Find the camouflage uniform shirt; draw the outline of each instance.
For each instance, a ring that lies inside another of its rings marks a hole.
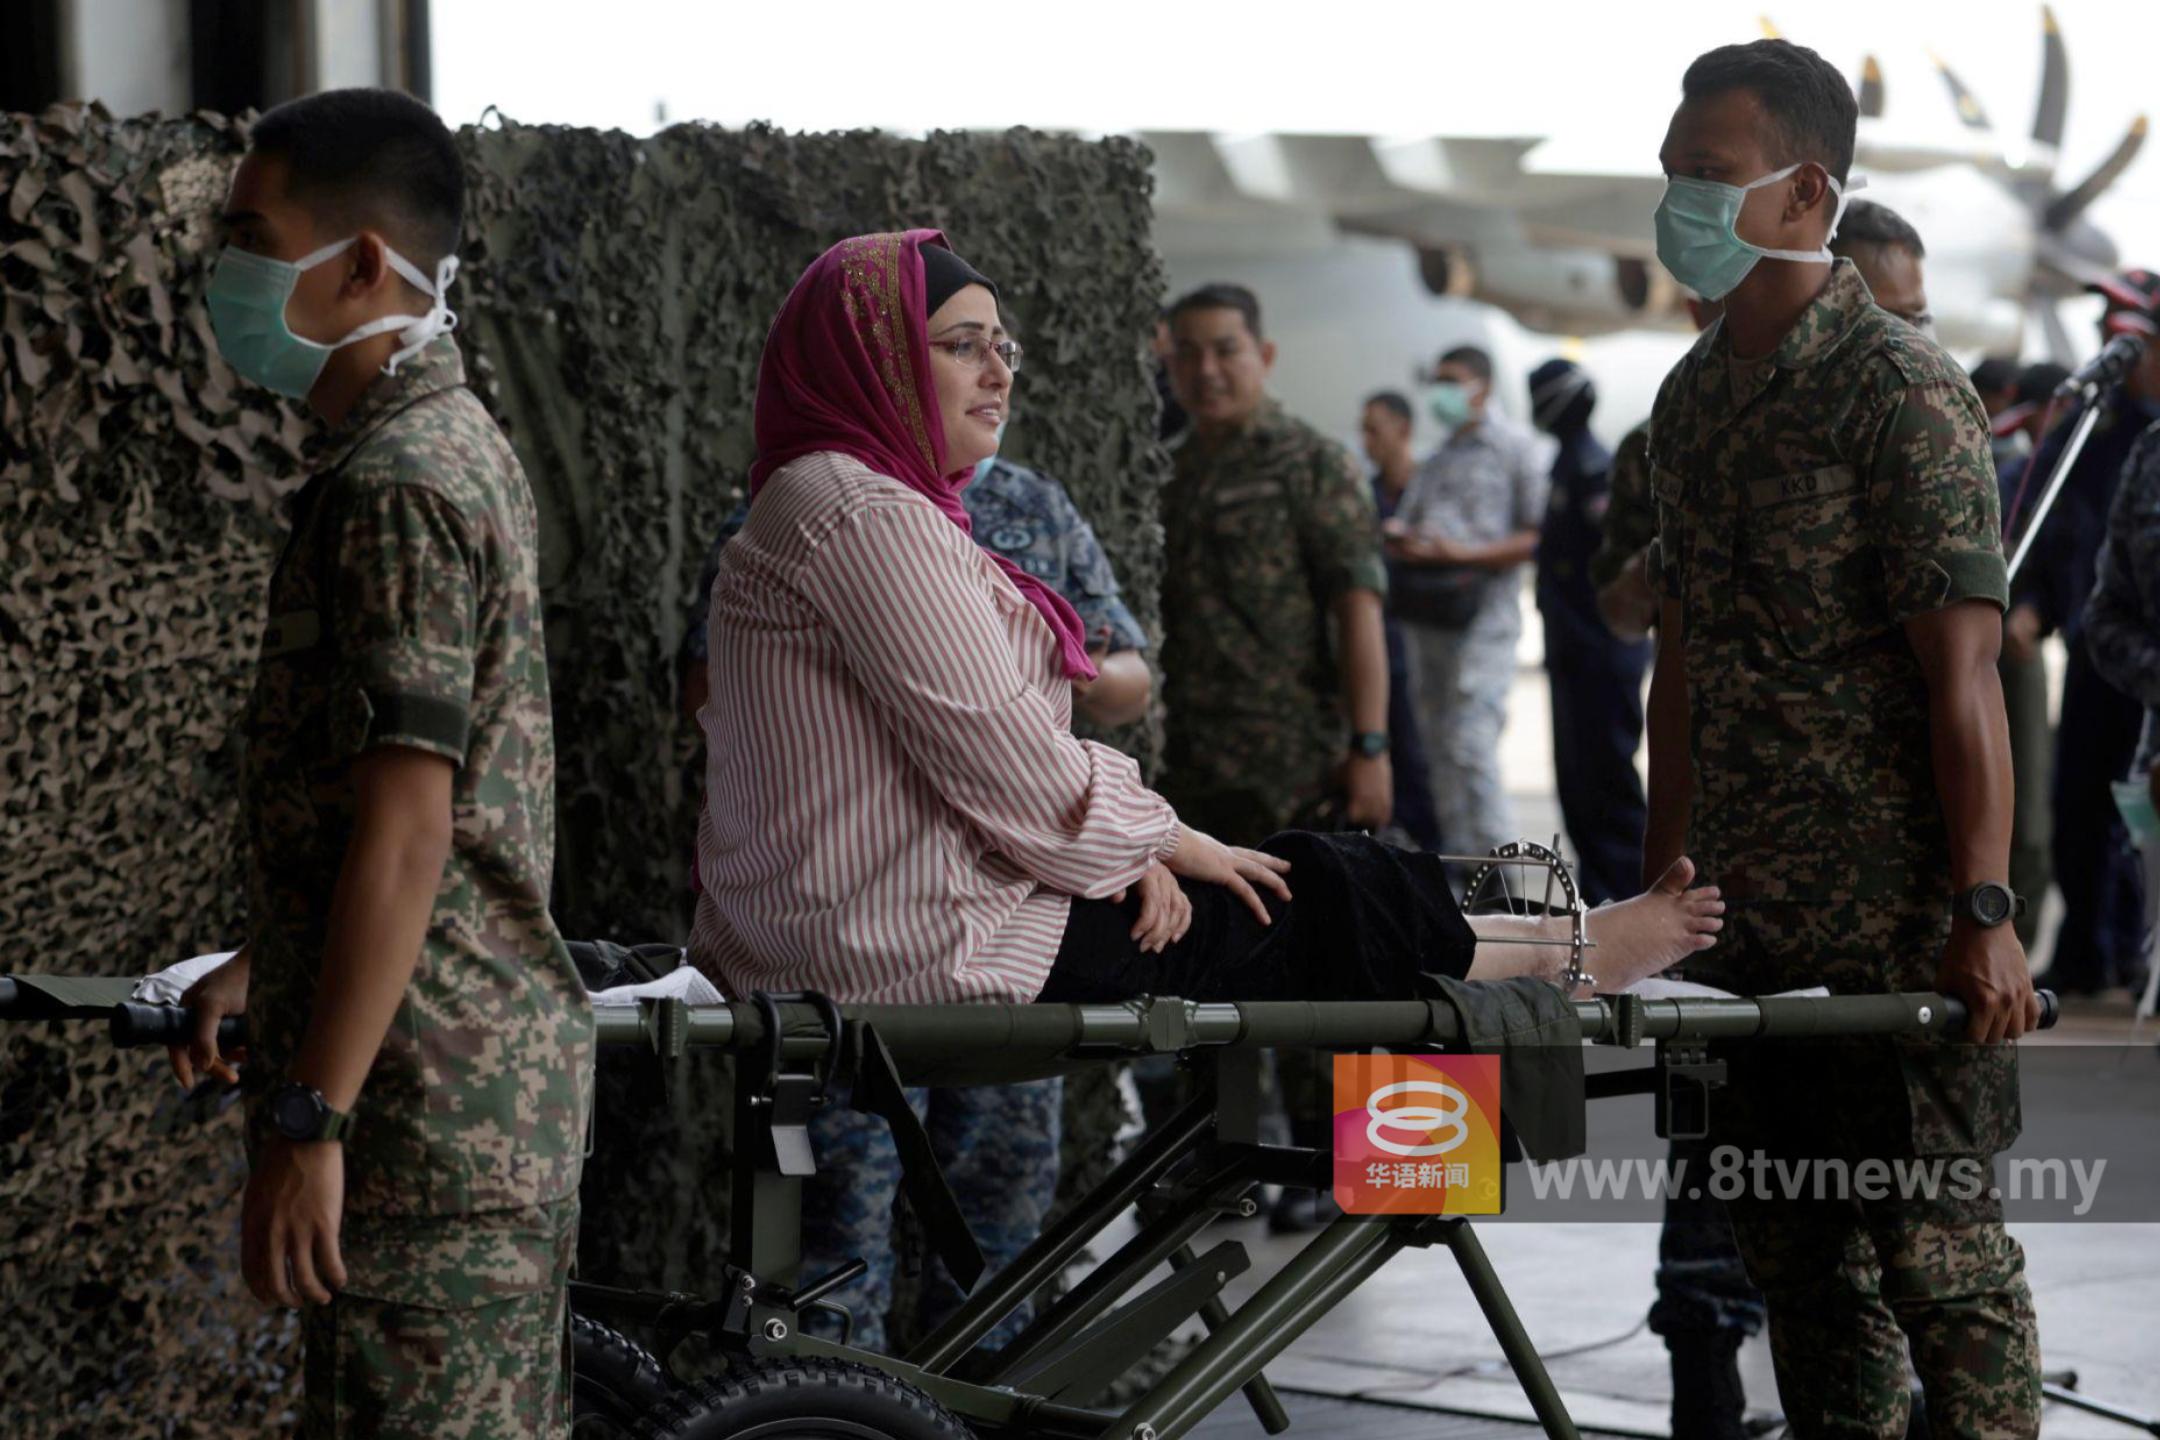
[[[554,759],[537,574],[537,515],[524,476],[504,436],[468,388],[456,344],[445,337],[374,385],[329,439],[325,465],[296,496],[293,530],[271,581],[265,637],[248,719],[244,806],[251,845],[250,1107],[287,1076],[313,1004],[333,889],[356,821],[348,765],[360,752],[386,744],[422,750],[451,760],[453,839],[418,965],[360,1095],[346,1152],[346,1209],[353,1223],[537,1209],[573,1195],[578,1183],[593,1054],[592,1012],[547,905],[553,853]]]
[[[1232,843],[1254,844],[1320,798],[1331,766],[1344,754],[1347,736],[1330,627],[1332,602],[1348,589],[1387,590],[1376,513],[1368,484],[1345,449],[1269,400],[1242,431],[1212,441],[1190,431],[1174,446],[1175,472],[1162,501],[1166,546],[1163,587],[1165,700],[1169,711],[1164,792],[1191,823]]]
[[[1839,260],[1824,290],[1769,357],[1735,360],[1722,324],[1711,328],[1665,380],[1652,418],[1650,459],[1659,516],[1652,582],[1681,607],[1693,782],[1688,851],[1731,904],[1719,945],[1689,972],[1747,994],[1821,983],[1840,993],[1931,990],[1950,929],[1951,858],[1930,743],[1930,693],[1903,625],[1914,617],[1974,598],[2000,607],[2007,599],[1997,497],[1983,411],[1962,370],[1937,346],[1875,306],[1850,261]],[[1766,1046],[1753,1061],[1738,1056],[1722,1111],[1742,1132],[1797,1139],[1812,1123],[1794,1105],[1841,1117],[1834,1143],[1857,1154],[1987,1154],[2003,1148],[2019,1127],[2014,1047],[1856,1040],[1842,1045],[1820,1088],[1795,1091]]]
[[[1944,352],[1875,306],[1850,261],[1839,260],[1826,287],[1770,357],[1735,360],[1721,323],[1708,331],[1663,383],[1654,415],[1650,456],[1659,511],[1658,590],[1682,607],[1694,782],[1690,846],[1705,875],[1737,900],[1909,900],[1948,911],[1948,848],[1929,744],[1928,690],[1902,626],[1910,618],[1974,597],[2002,606],[2007,595],[1987,423],[1967,378]]]

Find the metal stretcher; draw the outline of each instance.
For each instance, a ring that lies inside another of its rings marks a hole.
[[[1443,1001],[1197,1004],[1166,997],[1109,1005],[840,1006],[820,996],[764,996],[698,1008],[671,999],[597,1013],[602,1044],[647,1047],[664,1067],[705,1046],[736,1057],[730,1260],[707,1294],[641,1292],[574,1282],[580,1434],[703,1440],[756,1433],[946,1440],[977,1434],[1045,1436],[1058,1440],[1178,1440],[1237,1391],[1272,1435],[1290,1424],[1262,1369],[1403,1248],[1443,1246],[1451,1253],[1547,1436],[1574,1437],[1574,1424],[1467,1219],[1459,1216],[1342,1216],[1233,1310],[1223,1291],[1250,1263],[1235,1239],[1197,1248],[1211,1222],[1253,1215],[1258,1186],[1332,1187],[1329,1153],[1261,1143],[1259,1063],[1266,1048],[1449,1050],[1463,1039],[1457,1012]],[[1194,1097],[1007,1268],[978,1279],[982,1264],[902,1093],[902,1086],[1006,1083],[1149,1054],[1179,1054],[1194,1076]],[[905,1188],[932,1246],[970,1294],[951,1318],[901,1356],[804,1334],[803,1317],[819,1310],[846,1321],[833,1297],[864,1269],[859,1259],[829,1275],[799,1278],[801,1184],[814,1170],[806,1126],[819,1107],[838,1102],[887,1116],[906,1166]],[[1959,1002],[1934,994],[1710,1000],[1607,997],[1571,1003],[1582,1042],[1649,1050],[1651,1064],[1585,1076],[1585,1098],[1652,1093],[1660,1135],[1699,1134],[1721,1071],[1705,1049],[1711,1040],[1876,1035],[1955,1036],[1965,1019]],[[165,1044],[186,1033],[183,1011],[128,1001],[132,981],[16,974],[0,978],[0,1019],[104,1019],[116,1044]],[[1137,1232],[994,1352],[977,1344],[1131,1209]],[[1159,1380],[1122,1407],[1103,1397],[1164,1339],[1196,1317],[1208,1333]],[[684,1385],[668,1362],[690,1336],[721,1357],[718,1374]],[[649,1350],[602,1322],[652,1336]],[[2055,997],[2043,991],[2044,1026],[2055,1022]]]

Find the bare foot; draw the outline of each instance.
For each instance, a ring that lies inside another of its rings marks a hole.
[[[1614,992],[1713,946],[1722,927],[1725,905],[1716,886],[1688,889],[1696,874],[1692,861],[1684,857],[1675,861],[1649,891],[1626,901],[1600,907],[1587,916],[1588,937],[1597,947],[1584,958],[1600,992]]]

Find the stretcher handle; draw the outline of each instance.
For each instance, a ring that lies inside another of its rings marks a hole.
[[[121,1048],[180,1045],[188,1043],[194,1031],[191,1014],[182,1007],[127,1001],[114,1006],[109,1017],[109,1032],[112,1043]],[[217,1039],[220,1052],[225,1053],[246,1046],[246,1030],[243,1016],[230,1016],[220,1022]]]
[[[188,1014],[183,1008],[125,1001],[112,1009],[110,1021],[111,1040],[118,1047],[185,1044],[192,1031]],[[242,1018],[230,1017],[221,1023],[218,1036],[221,1051],[239,1048],[247,1042]],[[2061,1012],[2057,995],[2051,989],[2037,989],[2041,1012],[2039,1030],[2051,1029],[2057,1022]],[[1952,998],[1942,997],[1946,1034],[1956,1034],[1963,1029],[1966,1013],[1963,1003]]]

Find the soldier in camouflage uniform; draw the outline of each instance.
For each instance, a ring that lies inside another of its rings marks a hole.
[[[1263,337],[1258,301],[1243,287],[1211,284],[1179,300],[1171,309],[1173,386],[1192,423],[1174,445],[1175,474],[1164,493],[1163,667],[1168,718],[1162,791],[1186,823],[1234,844],[1253,845],[1286,828],[1382,828],[1392,816],[1393,783],[1389,757],[1387,655],[1381,612],[1386,579],[1373,494],[1347,450],[1287,413],[1264,390],[1275,347]],[[1283,1051],[1276,1057],[1295,1144],[1325,1144],[1327,1120],[1320,1070],[1307,1051]],[[1277,1225],[1303,1227],[1326,1217],[1293,1213],[1313,1192],[1285,1191]]]
[[[1263,389],[1275,347],[1260,334],[1258,301],[1239,286],[1208,286],[1173,306],[1173,384],[1194,425],[1173,447],[1175,472],[1162,500],[1166,547],[1163,589],[1165,697],[1168,715],[1163,793],[1190,824],[1234,844],[1253,845],[1279,830],[1316,820],[1346,785],[1345,819],[1372,829],[1387,823],[1392,801],[1386,746],[1386,658],[1380,604],[1386,585],[1373,498],[1346,449],[1287,413]]]
[[[894,1204],[902,1182],[899,1156],[884,1119],[831,1106],[814,1117],[809,1128],[820,1174],[804,1186],[802,1277],[813,1278],[860,1257],[869,1271],[840,1296],[853,1313],[852,1343],[872,1349],[900,1348],[936,1328],[961,1302],[964,1293],[939,1263],[931,1265],[912,1313],[895,1313],[904,1287],[895,1286]],[[1144,711],[1152,683],[1144,658],[1147,635],[1120,596],[1117,578],[1091,527],[1058,480],[995,456],[982,464],[962,496],[978,544],[1055,586],[1081,615],[1100,674],[1076,696],[1076,707],[1105,723],[1121,723]],[[993,1274],[1039,1236],[1057,1187],[1065,1082],[1053,1078],[1011,1085],[907,1090],[909,1103],[925,1119],[932,1147]],[[746,505],[731,515],[709,553],[700,584],[701,600],[684,645],[702,674],[709,618],[702,600],[717,573],[719,553],[748,517]],[[1002,1321],[982,1342],[995,1348],[1017,1335],[1032,1313],[1024,1306]],[[838,1336],[838,1322],[815,1315],[805,1318],[811,1332]]]
[[[338,91],[302,99],[264,115],[230,190],[227,249],[208,297],[221,349],[240,375],[307,401],[328,423],[318,470],[294,500],[292,533],[270,583],[267,626],[249,715],[243,805],[251,846],[250,937],[242,954],[189,992],[199,1033],[176,1067],[228,1069],[215,1052],[215,1021],[244,1001],[251,1043],[242,1074],[252,1172],[243,1209],[243,1265],[258,1297],[303,1308],[306,1435],[502,1440],[567,1433],[567,1292],[592,1062],[592,1017],[576,972],[549,915],[554,760],[537,575],[537,515],[517,458],[466,382],[444,301],[460,225],[461,165],[447,130],[422,104],[387,91]]]
[[[1690,67],[1662,158],[1672,184],[1658,217],[1660,257],[1690,289],[1726,300],[1726,313],[1664,381],[1652,419],[1650,458],[1660,526],[1651,569],[1663,603],[1653,701],[1649,874],[1686,848],[1732,903],[1709,977],[1747,994],[1825,983],[1837,992],[1942,989],[1972,1008],[1972,1039],[1997,1042],[2037,1023],[2038,1005],[2013,931],[1980,921],[1968,890],[2006,879],[2011,792],[1995,663],[2006,591],[1987,426],[1964,372],[1931,342],[1873,305],[1855,269],[1824,251],[1853,147],[1856,107],[1841,75],[1809,50],[1768,40],[1711,52]],[[1903,1352],[1909,1339],[1935,1435],[2028,1437],[2038,1431],[2039,1353],[2020,1249],[2004,1232],[1999,1199],[1918,1196],[1780,1199],[1742,1187],[1731,1214],[1750,1271],[1767,1296],[1780,1393],[1796,1435],[1903,1436],[1908,1418]],[[1737,1052],[1712,1120],[1721,1143],[1784,1155],[1992,1157],[2018,1129],[2015,1052],[2002,1043],[1865,1042],[1797,1053]]]

